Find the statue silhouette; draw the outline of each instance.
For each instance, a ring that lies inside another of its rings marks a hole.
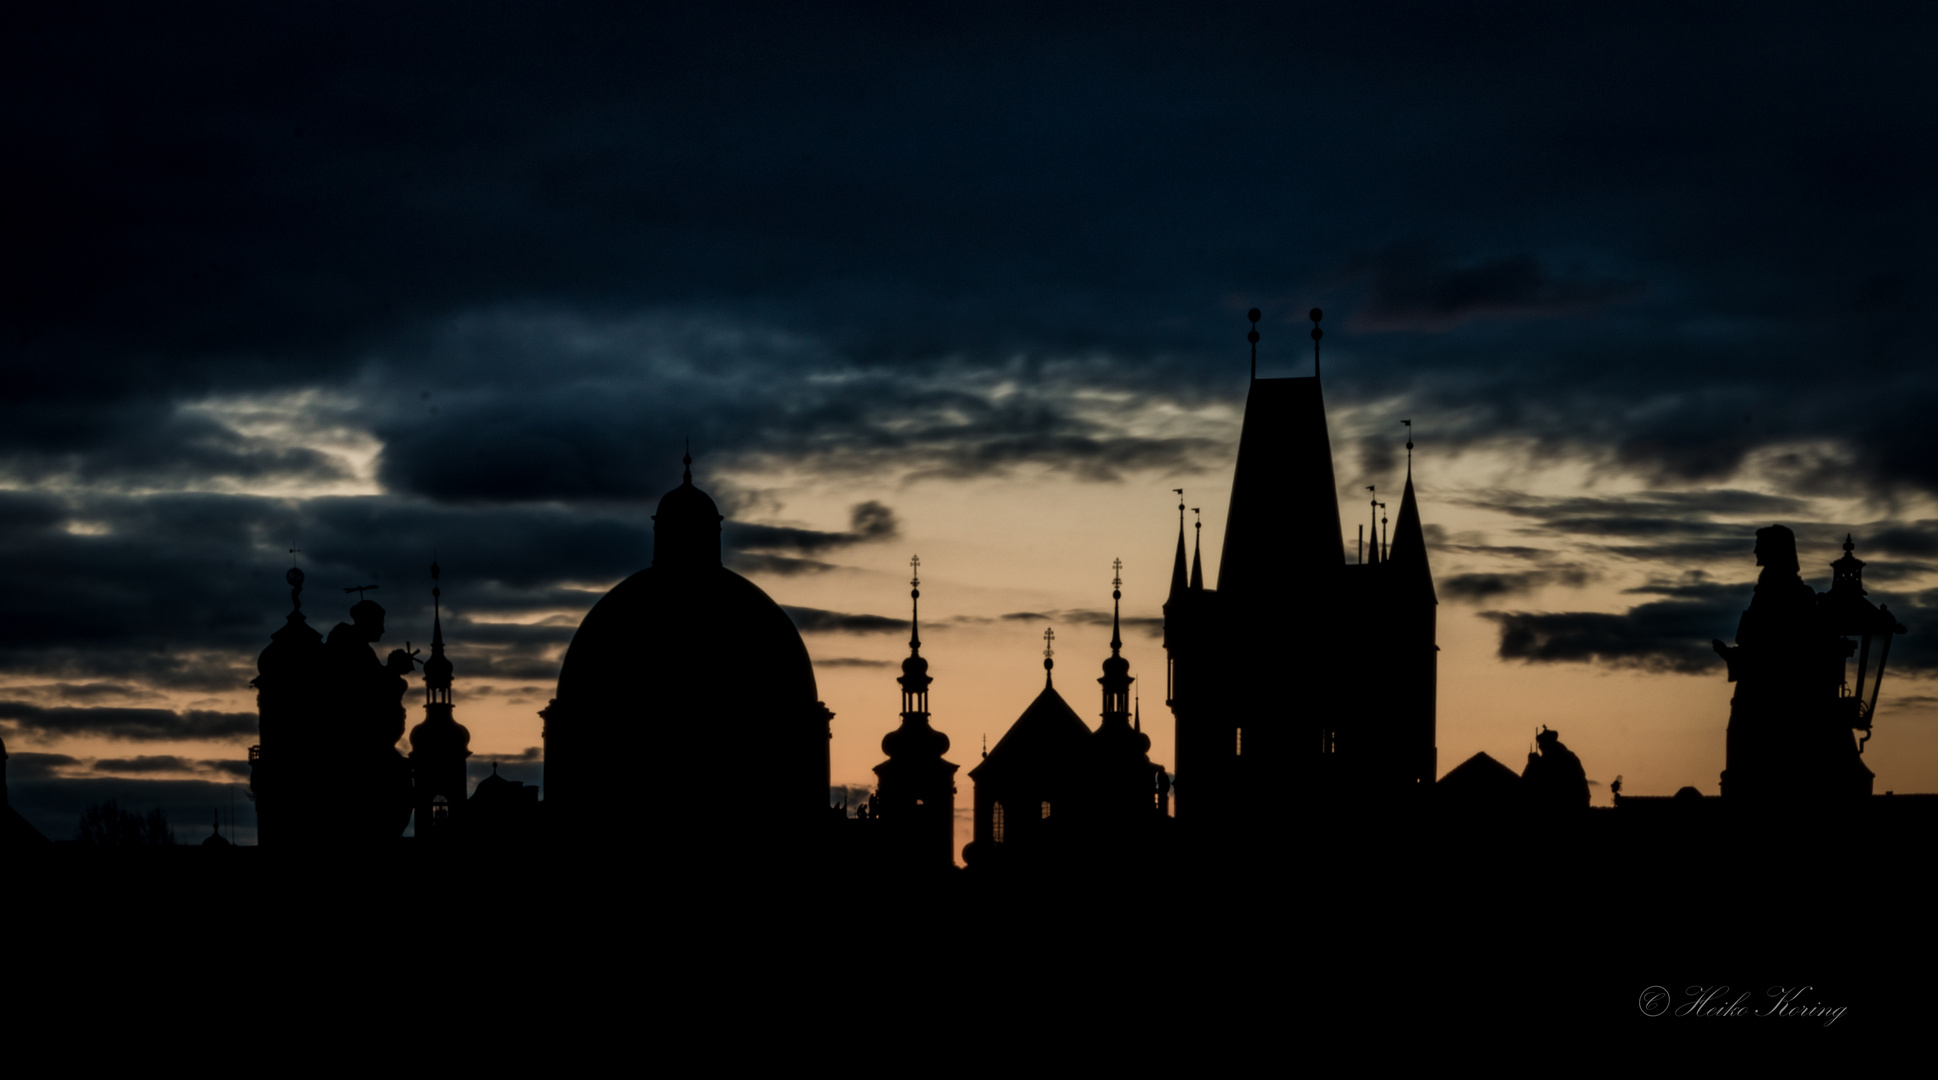
[[[1794,533],[1781,525],[1757,530],[1754,554],[1761,571],[1751,604],[1741,617],[1734,647],[1715,640],[1711,644],[1727,663],[1730,681],[1736,682],[1726,740],[1726,767],[1721,781],[1725,798],[1748,801],[1837,799],[1870,795],[1872,775],[1859,760],[1857,747],[1838,707],[1849,648],[1823,615],[1818,595],[1801,580]]]
[[[341,807],[343,835],[354,844],[398,837],[408,823],[413,806],[410,765],[396,747],[404,732],[405,714],[402,698],[407,688],[405,676],[413,670],[412,656],[402,649],[394,650],[380,663],[369,646],[383,638],[385,610],[374,601],[362,598],[350,609],[351,623],[337,623],[325,641],[326,696],[330,709],[332,756],[343,803]]]
[[[1559,741],[1557,732],[1543,726],[1536,737],[1538,750],[1531,752],[1522,780],[1526,798],[1531,807],[1540,812],[1575,812],[1587,808],[1590,800],[1585,770],[1579,758]]]

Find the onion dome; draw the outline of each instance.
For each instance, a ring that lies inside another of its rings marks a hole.
[[[933,680],[928,674],[929,662],[919,654],[919,556],[911,558],[911,568],[918,573],[911,579],[911,655],[902,662],[902,675],[897,681],[902,688],[902,726],[885,735],[881,744],[884,753],[891,758],[938,758],[949,749],[950,741],[946,735],[930,727],[927,691]]]

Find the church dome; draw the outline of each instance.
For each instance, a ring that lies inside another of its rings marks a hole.
[[[756,585],[721,565],[720,516],[713,499],[692,485],[690,471],[681,485],[662,498],[655,516],[654,565],[623,580],[594,605],[575,634],[562,663],[555,703],[546,712],[545,786],[548,814],[566,834],[620,841],[622,833],[643,838],[643,819],[667,818],[674,827],[654,830],[655,843],[669,837],[695,846],[770,851],[790,820],[817,824],[826,816],[829,730],[807,650],[790,617]],[[701,808],[690,813],[685,808],[696,794]]]

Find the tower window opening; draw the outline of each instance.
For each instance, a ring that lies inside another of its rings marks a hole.
[[[1048,819],[1051,815],[1052,810],[1050,801],[1043,801],[1041,804],[1041,818]]]
[[[1242,727],[1235,729],[1235,733],[1234,756],[1242,756],[1242,738],[1243,736]]]
[[[1005,814],[1003,805],[999,801],[993,805],[991,824],[991,837],[993,843],[1000,844],[1005,841]]]

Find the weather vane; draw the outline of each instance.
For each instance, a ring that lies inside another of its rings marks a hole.
[[[359,602],[364,601],[364,592],[377,590],[380,586],[374,585],[368,585],[349,587],[345,587],[342,591],[346,594],[354,592],[358,594]]]
[[[1315,379],[1319,377],[1320,371],[1320,341],[1323,336],[1323,332],[1318,325],[1324,315],[1320,308],[1316,307],[1309,311],[1309,318],[1314,324],[1310,334],[1314,344],[1314,356],[1315,360],[1314,375]]]
[[[1252,325],[1247,337],[1251,345],[1251,378],[1256,381],[1256,348],[1260,335],[1257,329],[1257,324],[1261,317],[1261,311],[1253,307],[1248,313],[1248,318]]]

